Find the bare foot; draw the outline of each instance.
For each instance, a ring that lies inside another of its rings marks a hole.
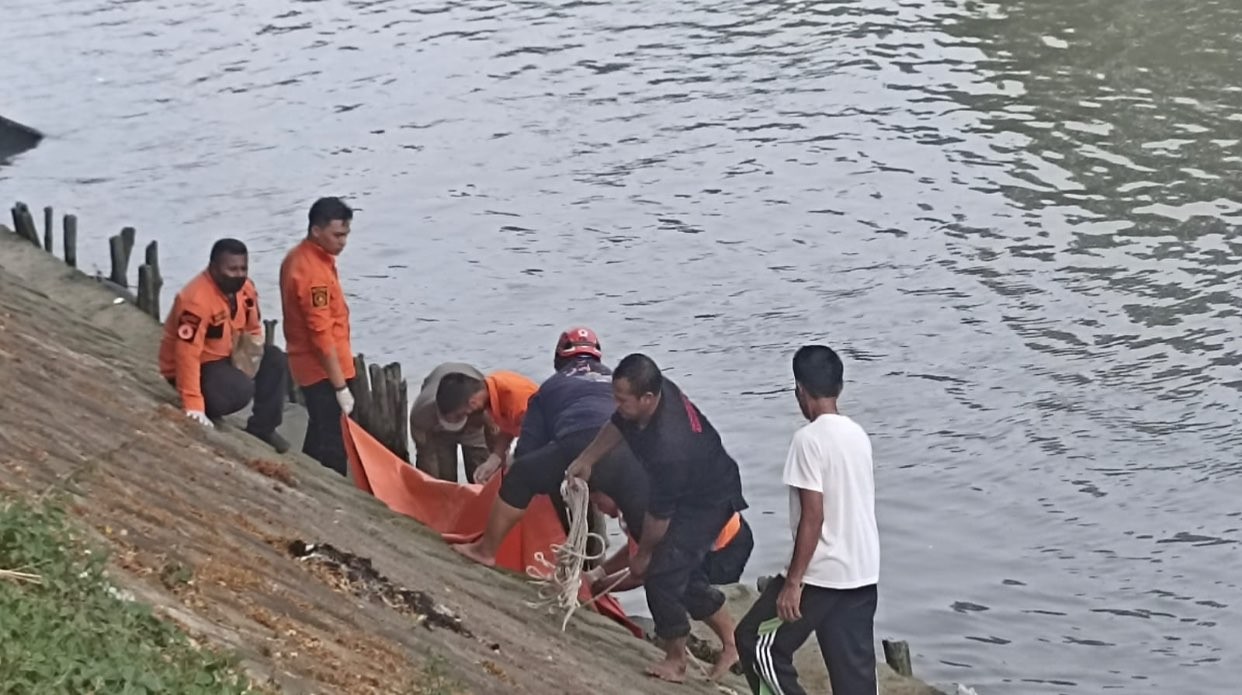
[[[678,683],[684,683],[687,665],[686,660],[674,661],[666,659],[647,668],[646,673],[650,676],[669,682]]]
[[[480,547],[480,542],[476,542],[452,545],[452,549],[462,555],[480,564],[490,567],[495,567],[495,558],[488,556],[481,552]]]
[[[732,667],[739,662],[739,654],[734,644],[726,644],[723,648],[718,658],[708,676],[710,680],[716,681],[726,676]]]

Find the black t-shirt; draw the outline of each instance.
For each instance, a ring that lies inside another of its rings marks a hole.
[[[661,391],[660,403],[647,426],[643,428],[620,417],[619,413],[614,413],[612,420],[648,473],[650,488],[648,511],[653,517],[664,519],[673,516],[679,508],[712,508],[727,507],[734,511],[744,510],[748,506],[743,496],[737,464],[725,450],[716,430],[697,408],[672,381],[665,378]]]

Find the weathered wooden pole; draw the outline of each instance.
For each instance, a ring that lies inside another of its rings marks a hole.
[[[163,281],[158,258],[158,242],[153,240],[147,246],[144,253],[146,267],[150,269],[148,305],[148,311],[156,320],[160,320],[160,295],[162,291]]]
[[[11,210],[12,217],[14,222],[14,231],[37,246],[42,247],[42,243],[35,228],[33,220],[25,203],[18,201]]]
[[[137,300],[137,304],[140,310],[158,319],[158,313],[154,307],[156,301],[153,295],[155,282],[153,269],[148,264],[144,264],[138,267]]]
[[[409,460],[408,441],[408,417],[406,411],[406,386],[402,376],[400,363],[394,362],[384,367],[384,376],[386,380],[388,401],[385,405],[385,417],[387,421],[388,440],[386,444],[391,451],[407,461]]]
[[[54,218],[52,206],[45,206],[44,211],[44,248],[50,254],[53,250]]]
[[[75,215],[69,214],[65,214],[63,221],[63,244],[64,258],[67,265],[76,268],[77,266],[76,244],[77,238],[77,219]]]
[[[384,377],[382,366],[372,363],[368,368],[372,392],[370,420],[370,433],[377,439],[386,445],[387,439],[386,427],[388,420],[385,408],[387,401],[387,383]]]
[[[398,382],[399,396],[396,413],[398,433],[397,443],[398,447],[398,452],[406,462],[411,462],[410,451],[408,388],[407,381],[402,378]]]
[[[287,376],[288,398],[289,402],[301,405],[305,405],[305,398],[290,368]],[[271,331],[273,342],[275,337],[274,334],[276,323],[273,319]]]
[[[911,659],[908,645],[905,641],[889,640],[882,640],[882,644],[886,662],[894,671],[901,675],[908,677],[913,677]]]
[[[41,239],[33,217],[29,209],[25,208],[22,214],[28,237],[38,248],[43,248],[43,243]]]
[[[110,253],[111,267],[109,279],[115,284],[122,287],[128,287],[127,280],[127,256],[124,250],[124,243],[120,235],[115,235],[109,238],[109,249]]]
[[[352,418],[368,431],[373,433],[371,419],[373,397],[368,377],[365,355],[358,354],[354,356],[355,377],[351,389],[353,395],[355,399],[355,407]]]
[[[124,259],[124,267],[127,273],[129,262],[132,257],[132,253],[136,240],[136,230],[132,227],[123,227],[120,233],[123,245]]]

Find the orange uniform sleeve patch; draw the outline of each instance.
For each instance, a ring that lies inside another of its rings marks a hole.
[[[201,317],[189,311],[182,311],[178,319],[177,335],[181,340],[188,341],[193,340],[202,321]]]
[[[320,308],[328,306],[328,290],[327,286],[315,286],[311,288],[312,307]]]

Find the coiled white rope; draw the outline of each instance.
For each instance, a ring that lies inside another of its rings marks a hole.
[[[578,600],[584,561],[602,559],[606,552],[604,537],[589,530],[589,488],[585,482],[575,478],[562,482],[561,491],[567,509],[570,525],[565,543],[551,546],[557,562],[550,562],[541,551],[534,554],[534,559],[538,566],[527,567],[526,573],[539,588],[539,601],[526,603],[531,608],[548,608],[552,612],[565,610],[561,628],[563,632],[575,611],[604,597],[629,576],[629,569],[622,570],[612,584],[584,604]],[[599,553],[589,555],[585,549],[592,538],[596,539],[601,549]],[[709,676],[709,670],[692,654],[689,659],[704,676]],[[716,691],[730,695],[738,695],[734,689],[713,681]]]
[[[527,603],[532,608],[547,608],[552,612],[563,610],[562,631],[564,631],[573,613],[582,606],[591,604],[606,595],[628,575],[627,569],[605,590],[594,596],[585,604],[580,603],[579,596],[582,580],[582,568],[585,560],[601,560],[606,552],[605,538],[589,530],[589,489],[586,483],[575,477],[562,482],[561,490],[569,518],[569,529],[565,543],[550,546],[555,558],[555,563],[547,559],[541,551],[534,554],[536,566],[526,567],[527,574],[539,588],[540,601]],[[594,538],[601,550],[594,554],[587,553],[587,546]]]

